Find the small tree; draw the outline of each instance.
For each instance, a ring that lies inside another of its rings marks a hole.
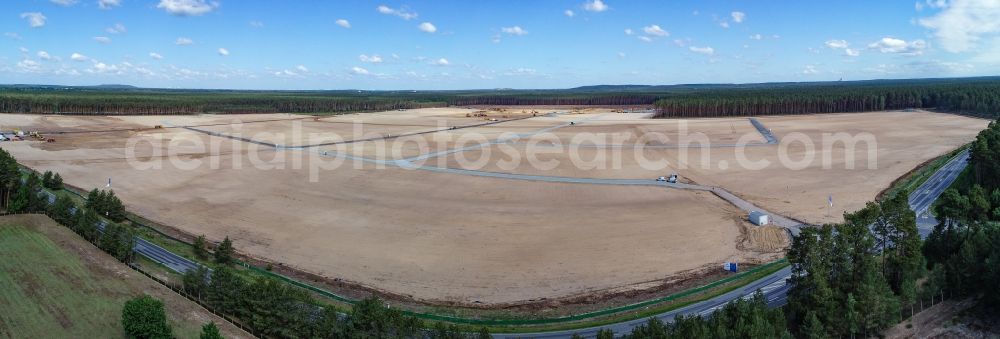
[[[54,190],[62,190],[64,187],[63,179],[59,173],[55,173],[53,178],[52,179],[50,188]]]
[[[97,223],[99,222],[99,218],[95,211],[91,209],[84,209],[83,211],[79,212],[75,226],[75,231],[89,241],[93,243],[97,240],[98,235],[97,228]]]
[[[196,296],[201,300],[206,293],[208,288],[208,277],[209,273],[207,268],[205,266],[199,265],[197,269],[186,271],[182,279],[184,290],[188,293]]]
[[[85,207],[94,211],[98,211],[98,207],[100,196],[99,190],[95,188],[88,193],[86,200]]]
[[[213,322],[209,322],[211,323],[206,324],[202,327],[202,331],[200,335],[200,339],[222,339],[224,338],[221,334],[218,328]]]
[[[114,192],[109,190],[107,193],[105,203],[105,216],[112,220],[116,222],[122,222],[126,220],[126,214],[124,206],[121,200],[116,196],[115,196]]]
[[[118,250],[120,247],[122,229],[119,225],[113,223],[109,223],[105,225],[99,239],[99,248],[117,258],[118,256]]]
[[[232,262],[233,258],[233,248],[231,240],[227,236],[223,241],[216,249],[214,254],[215,258],[215,262],[222,265],[227,265]]]
[[[134,298],[126,302],[122,311],[122,326],[126,336],[130,338],[157,339],[168,339],[172,337],[170,328],[167,323],[164,307],[162,302],[148,295]]]
[[[193,244],[192,243],[194,253],[197,257],[203,259],[207,257],[208,253],[206,249],[206,243],[204,235],[199,235],[195,240]]]
[[[124,263],[130,263],[134,259],[135,251],[134,252],[136,234],[135,230],[129,226],[119,226],[121,230],[119,242],[114,256]]]
[[[76,207],[72,200],[66,196],[58,196],[54,204],[50,205],[48,211],[50,216],[57,222],[63,225],[72,226],[74,222],[73,214],[71,210]]]
[[[15,188],[13,197],[7,207],[7,211],[13,213],[25,212],[27,210],[29,203],[29,194],[30,196],[28,185],[19,183],[16,183],[16,188]]]
[[[45,171],[42,177],[41,182],[43,187],[47,188],[51,188],[53,176],[53,172],[49,171]]]

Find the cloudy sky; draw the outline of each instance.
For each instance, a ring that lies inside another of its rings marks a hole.
[[[126,84],[146,87],[264,89],[454,89],[477,88],[560,88],[599,84],[741,83],[754,82],[1000,75],[1000,0],[842,1],[656,1],[617,0],[517,1],[380,1],[152,0],[12,0],[0,2],[0,83],[60,84],[67,85]]]

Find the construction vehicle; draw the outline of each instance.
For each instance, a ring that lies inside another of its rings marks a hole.
[[[154,125],[154,127],[152,128],[157,129],[161,129],[164,127],[161,125]]]

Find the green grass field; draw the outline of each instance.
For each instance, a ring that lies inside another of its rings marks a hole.
[[[85,262],[74,252],[62,247],[47,236],[34,229],[18,225],[0,225],[0,275],[0,338],[122,338],[123,334],[120,324],[121,310],[125,301],[134,296],[141,295],[143,289],[132,285],[126,280],[113,274],[99,274],[90,267],[93,263]],[[174,333],[179,338],[196,338],[201,324],[178,323],[171,321]],[[136,275],[123,265],[107,265],[113,262],[107,258],[92,258],[87,260],[96,262],[112,270],[122,270],[131,276]]]

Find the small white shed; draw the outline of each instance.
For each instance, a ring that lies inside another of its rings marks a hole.
[[[754,224],[759,226],[763,226],[769,224],[770,220],[769,215],[761,212],[755,211],[751,211],[748,218],[750,222]]]

